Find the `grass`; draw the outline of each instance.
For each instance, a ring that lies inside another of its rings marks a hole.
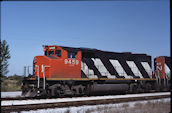
[[[3,80],[1,83],[1,90],[2,92],[5,91],[3,92],[10,91],[21,91],[21,80],[15,79],[12,80],[7,78],[8,79]]]

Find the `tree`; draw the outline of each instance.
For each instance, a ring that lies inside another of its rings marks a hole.
[[[7,44],[6,40],[1,41],[3,42],[0,41],[0,54],[1,52],[0,57],[0,62],[1,66],[0,71],[0,75],[4,76],[9,72],[8,69],[9,64],[8,63],[8,59],[10,59],[11,58],[9,49],[9,45]]]

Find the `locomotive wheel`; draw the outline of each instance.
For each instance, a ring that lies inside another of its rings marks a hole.
[[[49,89],[47,89],[47,98],[53,97],[51,94],[51,90]]]
[[[129,92],[132,93],[138,93],[138,88],[137,84],[130,84],[130,87]]]

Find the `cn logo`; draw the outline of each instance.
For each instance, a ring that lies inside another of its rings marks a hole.
[[[161,63],[157,63],[157,67],[156,65],[157,70],[161,70],[160,71],[162,70],[162,66]]]

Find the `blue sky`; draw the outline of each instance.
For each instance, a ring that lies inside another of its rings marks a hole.
[[[43,55],[43,50],[42,45],[58,45],[76,47],[82,47],[93,48],[110,51],[119,52],[145,53],[152,56],[153,58],[157,56],[170,56],[170,5],[169,0],[151,0],[131,1],[128,0],[124,1],[96,1],[92,2],[86,1],[74,1],[45,2],[1,2],[1,40],[5,39],[9,45],[10,49],[11,59],[9,60],[10,66],[8,75],[19,74],[17,75],[22,75],[24,66],[32,65],[33,58],[37,55]]]

